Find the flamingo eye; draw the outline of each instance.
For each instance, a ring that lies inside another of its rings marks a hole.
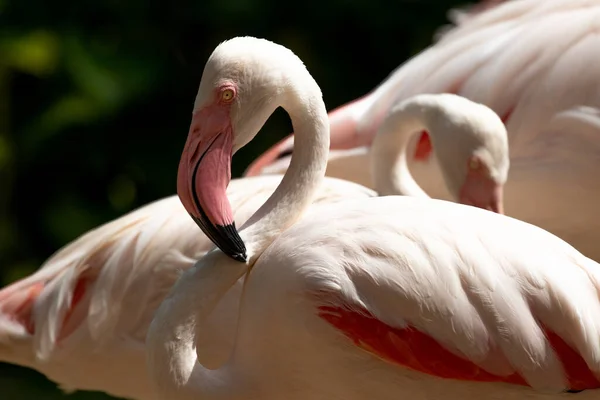
[[[235,94],[233,90],[231,89],[226,89],[221,92],[221,98],[223,102],[231,102],[233,99]]]

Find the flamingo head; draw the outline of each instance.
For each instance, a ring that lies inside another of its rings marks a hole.
[[[431,138],[450,193],[461,203],[478,207],[503,214],[503,186],[507,179],[510,164],[507,132],[504,124],[498,115],[486,106],[452,94],[436,95],[438,103],[443,107],[431,110],[428,116]],[[433,136],[433,132],[441,133]]]
[[[489,159],[489,154],[478,154],[476,151],[468,160],[465,180],[460,190],[459,201],[463,204],[475,206],[492,211],[497,213],[504,214],[503,197],[503,186],[506,180],[506,175],[500,176],[498,170]]]
[[[178,170],[177,188],[178,194],[185,208],[205,234],[225,253],[234,259],[242,262],[246,262],[246,248],[236,229],[231,207],[226,195],[226,190],[231,178],[231,161],[233,154],[252,139],[279,105],[285,102],[286,89],[290,84],[289,71],[297,67],[298,59],[290,50],[266,40],[249,37],[238,37],[222,43],[215,49],[206,64],[196,98],[190,127]]]

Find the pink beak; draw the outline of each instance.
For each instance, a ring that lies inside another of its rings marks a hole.
[[[482,170],[474,171],[470,170],[460,192],[460,203],[470,205],[489,210],[500,214],[504,214],[503,205],[503,186],[493,180]]]
[[[177,183],[177,191],[181,201],[188,212],[205,234],[227,255],[238,261],[246,262],[246,248],[236,229],[232,211],[226,193],[227,187],[231,179],[231,165],[233,132],[227,110],[216,104],[205,108],[194,114],[188,136],[179,165]]]

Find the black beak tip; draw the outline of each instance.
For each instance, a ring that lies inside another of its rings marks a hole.
[[[240,240],[237,240],[227,235],[223,237],[219,237],[214,243],[228,256],[236,261],[244,263],[247,262],[247,256],[245,246],[242,240],[238,236],[236,230],[236,238]]]
[[[247,256],[244,251],[244,253],[239,253],[230,255],[233,259],[240,262],[245,263],[247,262]]]
[[[247,263],[247,258],[246,247],[237,230],[234,223],[225,226],[219,225],[213,225],[208,219],[201,208],[200,211],[200,217],[196,217],[190,214],[191,217],[212,242],[228,256],[237,261]]]
[[[215,227],[218,232],[219,239],[215,244],[220,247],[222,251],[230,257],[239,262],[247,262],[246,247],[238,232],[234,223],[225,226],[218,225]]]

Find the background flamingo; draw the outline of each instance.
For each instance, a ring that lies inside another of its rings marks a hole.
[[[600,2],[587,0],[514,0],[462,21],[459,26],[445,34],[440,41],[401,66],[385,81],[371,93],[331,112],[332,148],[327,175],[353,180],[373,188],[369,174],[359,174],[355,171],[368,171],[367,151],[355,149],[370,144],[378,127],[393,104],[418,93],[455,93],[486,105],[498,113],[506,123],[511,151],[511,169],[505,192],[506,214],[544,228],[564,239],[591,258],[600,260],[600,249],[596,244],[600,238],[600,215],[595,212],[595,205],[600,199],[600,185],[595,172],[600,165],[600,69],[591,67],[599,62],[600,37],[597,32],[600,15]],[[431,146],[427,133],[410,143],[413,157],[409,157],[409,167],[422,188],[434,198],[451,199],[442,181],[435,157],[431,157]],[[286,168],[293,142],[289,136],[254,162],[247,171],[247,175],[276,172],[280,173]]]
[[[330,157],[327,170],[329,175],[351,175],[355,181],[370,182],[379,195],[406,195],[418,197],[429,197],[415,181],[407,167],[407,146],[414,132],[424,128],[432,137],[432,152],[442,165],[443,182],[454,201],[476,206],[502,213],[503,186],[507,177],[509,165],[509,152],[505,127],[499,117],[487,107],[453,94],[413,95],[392,108],[381,125],[371,147],[363,147],[349,150],[343,155],[347,159],[367,160],[367,169],[363,162],[338,164]],[[274,169],[285,169],[288,160],[281,159],[266,167],[265,172]],[[436,121],[428,113],[447,122],[430,127],[431,121]],[[489,171],[498,171],[497,175],[491,175]],[[334,171],[341,166],[343,171]]]
[[[540,399],[563,398],[562,391],[590,389],[579,396],[588,400],[598,395],[600,367],[600,307],[597,294],[600,287],[600,266],[558,238],[530,224],[482,210],[442,201],[395,196],[343,201],[332,206],[313,207],[300,222],[325,174],[329,141],[328,118],[318,85],[292,51],[268,41],[244,36],[219,44],[207,62],[194,107],[195,114],[178,172],[178,193],[188,211],[223,250],[213,250],[183,274],[158,310],[148,332],[148,365],[161,399],[304,399],[308,398],[395,399],[402,395],[414,399],[445,398]],[[298,139],[290,166],[276,191],[239,231],[241,238],[224,229],[233,220],[225,191],[230,171],[230,155],[251,140],[278,105],[289,112]],[[247,273],[234,354],[224,367],[210,371],[197,362],[194,337],[221,297]]]

